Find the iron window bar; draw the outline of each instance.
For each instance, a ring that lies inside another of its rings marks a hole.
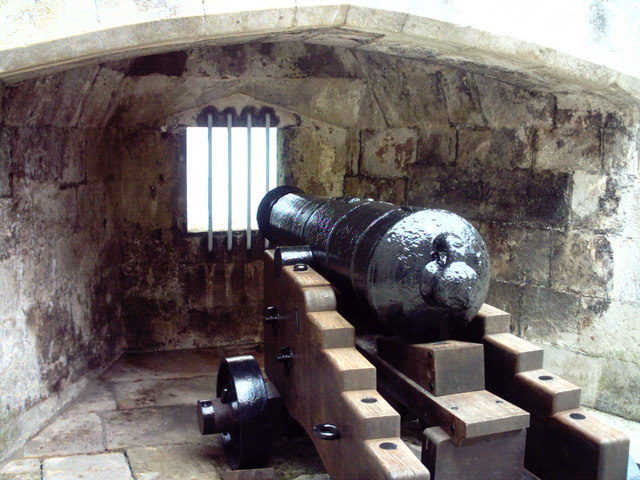
[[[257,109],[253,107],[246,107],[238,114],[234,108],[227,108],[220,110],[214,107],[207,107],[202,110],[197,119],[198,125],[207,127],[208,150],[207,215],[208,226],[207,231],[207,244],[209,252],[213,251],[214,246],[213,227],[213,189],[214,185],[213,158],[213,127],[227,127],[227,182],[228,186],[226,244],[228,250],[233,249],[233,151],[232,147],[233,137],[233,127],[247,127],[247,177],[246,248],[251,249],[253,244],[251,215],[252,201],[251,195],[252,191],[252,127],[265,127],[265,150],[266,154],[265,163],[265,190],[269,190],[271,186],[270,178],[271,174],[270,155],[271,157],[270,128],[278,126],[280,120],[273,110],[268,107]],[[269,242],[265,240],[265,247]]]
[[[233,242],[232,217],[232,178],[233,180],[232,171],[232,115],[229,111],[227,114],[227,136],[228,156],[227,160],[228,166],[228,200],[227,223],[227,249],[229,252],[232,248]]]
[[[210,253],[213,249],[213,193],[213,148],[212,141],[213,129],[212,131],[213,123],[212,113],[207,114],[208,144],[208,250]]]
[[[246,248],[250,250],[252,245],[251,210],[251,166],[252,162],[251,153],[251,138],[252,116],[250,112],[247,112],[247,214],[246,237]]]

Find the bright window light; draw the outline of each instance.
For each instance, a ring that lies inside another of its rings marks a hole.
[[[208,133],[206,127],[187,127],[187,227],[189,232],[208,232]],[[226,127],[213,127],[212,132],[213,158],[212,198],[213,202],[212,214],[213,231],[227,231],[228,219],[228,131]],[[232,230],[247,230],[247,209],[248,183],[247,172],[248,156],[247,127],[233,127],[231,144],[232,158]],[[257,230],[257,207],[267,190],[266,175],[266,127],[252,127],[251,135],[251,229]],[[269,188],[275,188],[277,179],[277,128],[269,128],[269,152]]]

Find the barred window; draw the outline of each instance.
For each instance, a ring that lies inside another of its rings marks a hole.
[[[209,112],[206,116],[206,126],[187,127],[187,228],[189,232],[210,232],[210,249],[212,232],[227,231],[228,248],[231,248],[232,231],[247,231],[247,248],[251,246],[251,230],[257,230],[256,212],[259,202],[268,190],[276,186],[277,176],[277,129],[272,126],[273,116],[269,113],[258,115],[247,112],[239,118],[229,112],[220,114]],[[227,124],[220,127],[221,120]]]

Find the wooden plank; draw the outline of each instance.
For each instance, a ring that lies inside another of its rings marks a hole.
[[[272,362],[266,363],[268,378],[277,378],[279,382],[274,381],[291,416],[302,425],[313,441],[327,471],[333,480],[390,480],[402,478],[417,480],[426,480],[430,477],[427,470],[406,447],[399,437],[400,417],[376,390],[376,370],[354,347],[354,328],[335,311],[335,295],[330,284],[310,268],[305,271],[295,271],[292,266],[282,268],[277,274],[272,269],[264,268],[274,276],[265,280],[265,288],[275,282],[278,295],[275,301],[282,318],[276,335],[265,335],[265,341],[271,344],[264,350],[277,353],[284,347],[289,348],[293,356],[290,373],[286,375],[283,364]],[[365,442],[378,440],[391,438],[400,446],[391,457],[387,453],[372,455]],[[341,436],[336,440],[322,440],[313,435],[313,426],[329,423],[337,427]],[[266,263],[272,262],[272,255],[266,255]],[[392,458],[394,467],[388,468]]]
[[[346,407],[345,414],[345,425],[349,426],[350,430],[348,434],[360,439],[370,439],[381,438],[387,436],[400,437],[400,419],[397,413],[382,397],[374,388],[370,390],[362,390],[346,391],[342,393],[343,403]]]
[[[397,437],[391,437],[365,441],[365,461],[373,465],[375,478],[385,479],[408,480],[412,479],[429,480],[430,476],[428,471],[414,455],[404,442],[400,441]],[[408,458],[413,458],[415,462],[409,462]]]
[[[483,348],[482,344],[463,342],[454,340],[420,344],[411,344],[405,340],[395,337],[378,337],[377,342],[377,351],[379,356],[390,364],[436,396],[440,396],[484,389],[484,359]]]
[[[551,417],[542,417],[533,422],[527,438],[528,445],[524,464],[543,480],[626,480],[628,463],[629,439],[625,434],[600,422],[588,412],[580,409],[576,409],[556,414]]]
[[[601,480],[613,480],[626,478],[629,447],[630,440],[626,434],[601,422],[585,410],[575,409],[558,413],[551,418],[555,426],[564,433],[565,445],[569,444],[574,451],[571,455],[574,464],[586,471],[595,472],[594,478]],[[592,465],[588,468],[584,463]]]
[[[543,349],[510,333],[495,334],[487,335],[483,339],[485,346],[485,354],[487,359],[487,363],[501,370],[508,374],[514,374],[530,370],[541,369],[543,366]]]
[[[493,334],[506,333],[510,333],[510,314],[487,304],[483,304],[478,313],[467,326],[461,335],[461,339],[473,342],[480,342],[484,336]]]
[[[378,380],[378,391],[386,397],[406,407],[428,425],[439,426],[452,436],[453,442],[457,445],[466,438],[473,438],[508,431],[520,430],[529,426],[529,413],[507,402],[486,390],[436,397],[377,355],[375,338],[356,337],[357,348],[376,368]]]
[[[543,414],[550,415],[567,410],[579,408],[580,404],[581,389],[575,385],[543,369],[539,369],[520,373],[515,376],[515,383],[512,397],[518,397],[518,405],[522,405],[529,411],[538,411]]]
[[[510,480],[521,479],[525,473],[523,465],[524,460],[526,433],[525,429],[482,437],[464,442],[457,447],[440,427],[432,427],[425,430],[422,453],[422,460],[436,480],[475,480],[480,479],[503,480]]]

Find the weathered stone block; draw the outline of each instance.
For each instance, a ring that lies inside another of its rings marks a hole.
[[[41,467],[39,459],[23,459],[9,462],[0,469],[0,480],[41,480]]]
[[[594,217],[600,213],[600,207],[601,199],[605,194],[607,190],[607,185],[608,177],[600,175],[586,173],[577,171],[572,174],[573,180],[573,185],[571,203],[571,207],[573,215],[572,221],[581,225],[587,222],[594,224]],[[610,214],[604,219],[601,220],[606,220],[610,219]]]
[[[568,223],[569,207],[568,193],[570,188],[571,176],[563,172],[520,170],[493,169],[487,168],[478,175],[482,180],[482,201],[479,214],[482,219],[514,223],[520,222],[524,225],[533,227],[554,228],[564,227]]]
[[[392,56],[377,54],[367,53],[364,60],[367,67],[369,82],[389,127],[423,125],[448,125],[447,105],[439,84],[437,69],[424,62],[400,59]]]
[[[640,128],[636,126],[619,126],[615,128],[611,127],[602,129],[602,148],[603,168],[606,173],[617,173],[631,175],[640,175]]]
[[[242,85],[237,90],[261,101],[281,106],[303,116],[344,128],[352,127],[360,123],[360,110],[366,94],[367,89],[365,80],[341,78],[332,79],[324,78],[303,78],[281,79],[275,82],[271,79],[255,78],[250,78],[243,81]]]
[[[600,359],[586,355],[564,348],[544,343],[540,345],[544,348],[544,368],[549,371],[558,375],[581,388],[581,404],[592,406],[596,403],[598,384],[600,374]]]
[[[442,128],[432,127],[434,128],[424,128],[420,129],[416,156],[416,163],[428,165],[450,165],[455,161],[456,149],[456,129],[444,127]]]
[[[127,410],[121,410],[103,413],[102,418],[104,425],[108,450],[131,447],[190,443],[199,436],[196,424],[193,420],[193,407],[180,406],[176,407],[161,407]]]
[[[608,298],[609,294],[609,283],[613,274],[613,249],[610,241],[606,236],[581,232],[571,231],[565,234],[554,233],[552,238],[551,267],[551,287],[557,290],[572,292],[576,294],[593,297]]]
[[[285,184],[298,186],[308,193],[335,196],[341,195],[344,176],[346,172],[346,130],[328,125],[313,122],[306,126],[285,128],[281,130],[280,141],[280,149],[282,153],[280,169],[280,177]]]
[[[640,392],[640,365],[636,363],[632,363],[618,360],[602,358],[601,363],[601,370],[595,407],[600,410],[610,412],[631,420],[640,420],[640,402],[638,402],[638,392]]]
[[[586,354],[596,357],[606,357],[640,364],[640,351],[637,347],[640,343],[640,331],[637,327],[637,320],[640,315],[640,303],[636,303],[620,301],[614,301],[594,305],[593,313],[589,322],[582,325],[579,341],[577,348]]]
[[[210,370],[211,376],[202,376],[184,379],[154,380],[134,382],[116,382],[113,387],[118,408],[122,410],[135,408],[186,405],[191,406],[194,399],[209,398],[215,389],[215,365],[212,364]]]
[[[612,271],[612,279],[610,295],[612,299],[627,302],[640,303],[640,239],[631,239],[612,235],[607,237],[611,250],[612,256],[610,259]]]
[[[133,478],[125,457],[123,453],[105,453],[98,455],[81,455],[66,457],[51,458],[43,461],[43,480],[80,480],[86,478],[90,478],[94,480],[133,480]]]
[[[118,64],[112,64],[100,67],[87,95],[78,121],[78,126],[82,128],[103,126],[115,109],[117,103],[115,99],[124,78],[124,72],[118,69]]]
[[[62,172],[62,157],[66,134],[63,130],[50,127],[42,127],[38,128],[21,128],[16,130],[11,149],[13,162],[14,178],[24,178],[30,180],[42,182],[55,182],[60,180]]]
[[[222,352],[218,349],[195,350],[143,353],[131,353],[123,355],[103,376],[105,381],[114,382],[133,382],[145,380],[156,380],[176,378],[188,378],[213,374],[210,366],[218,364],[222,356]]]
[[[553,95],[529,90],[482,75],[473,75],[479,96],[479,101],[482,107],[482,112],[490,127],[512,129],[519,125],[551,128],[553,121],[553,114],[555,101]]]
[[[344,195],[362,198],[372,198],[376,200],[384,201],[401,205],[405,203],[406,180],[404,178],[392,179],[376,179],[360,176],[356,177],[345,177]]]
[[[535,162],[535,167],[541,169],[571,171],[580,171],[595,174],[601,172],[600,143],[599,129],[586,127],[584,130],[572,129],[539,130],[537,140],[537,150]]]
[[[501,224],[491,224],[486,228],[480,230],[488,244],[491,261],[492,278],[504,281],[532,284],[542,286],[547,286],[549,281],[550,257],[551,252],[550,235],[549,230],[538,230],[514,228]]]
[[[36,457],[60,455],[69,455],[83,453],[96,453],[106,450],[103,441],[101,420],[96,414],[90,413],[75,416],[61,417],[43,430],[26,445],[24,452],[24,457]]]
[[[0,197],[10,196],[12,192],[11,186],[12,180],[12,143],[13,129],[0,127]]]
[[[523,286],[521,317],[520,318],[522,337],[534,342],[541,341],[562,345],[570,345],[576,343],[579,331],[580,321],[583,311],[580,299],[575,295],[541,287]]]
[[[395,128],[378,131],[365,130],[362,134],[362,155],[360,166],[363,174],[376,178],[399,178],[406,174],[406,166],[415,162],[418,139],[418,134],[415,129],[407,128]]]
[[[57,99],[54,93],[62,81],[62,74],[53,74],[21,82],[9,87],[5,93],[4,111],[4,124],[8,126],[13,126],[18,127],[27,126],[44,125],[49,124],[46,120],[51,118],[51,114],[56,110],[56,105]]]
[[[181,480],[185,479],[196,480],[215,480],[220,478],[218,473],[223,467],[224,454],[220,442],[215,439],[206,445],[188,445],[128,448],[127,453],[131,468],[137,480],[152,480],[161,478],[167,480]]]
[[[115,397],[110,384],[93,380],[84,390],[77,399],[75,399],[71,406],[64,411],[64,416],[75,416],[83,413],[109,411],[117,408]]]
[[[445,96],[449,122],[455,125],[461,126],[465,125],[470,126],[478,126],[482,127],[486,126],[487,122],[483,114],[479,96],[475,81],[474,75],[469,74],[458,70],[444,70],[440,78],[441,84]]]
[[[43,122],[54,126],[67,127],[75,127],[78,123],[85,102],[100,67],[92,64],[91,66],[79,68],[66,72],[61,73],[62,79],[55,91],[51,92],[56,101],[56,108],[44,116]],[[33,101],[37,101],[36,96]]]
[[[487,168],[504,168],[509,169],[528,168],[532,165],[533,153],[531,146],[533,134],[531,130],[522,128],[518,129],[501,129],[476,131],[472,130],[458,130],[458,148],[457,163],[465,169],[469,169],[469,173],[481,171]]]
[[[407,204],[430,208],[440,208],[449,210],[462,216],[467,219],[477,219],[483,196],[483,187],[482,182],[479,178],[469,177],[461,174],[460,170],[454,167],[411,165],[408,169]]]
[[[69,132],[66,137],[62,157],[62,176],[61,181],[65,184],[75,184],[86,181],[86,133],[82,130],[76,129]]]

